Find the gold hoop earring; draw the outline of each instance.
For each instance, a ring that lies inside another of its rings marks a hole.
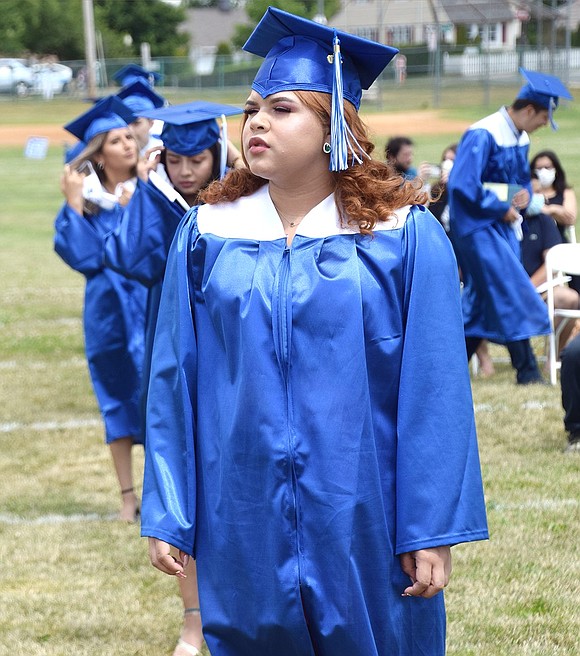
[[[330,154],[331,150],[331,146],[330,143],[326,142],[323,145],[323,152],[326,154]]]

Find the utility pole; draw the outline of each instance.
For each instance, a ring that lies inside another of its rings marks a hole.
[[[565,13],[566,18],[565,39],[565,58],[564,77],[564,81],[567,86],[569,85],[570,75],[570,60],[571,38],[571,5],[573,0],[568,0]]]
[[[87,92],[89,98],[96,98],[96,44],[94,24],[93,0],[82,0],[83,15],[85,44],[85,57],[87,72]]]
[[[440,45],[441,29],[440,22],[435,0],[429,0],[429,4],[432,12],[435,25],[435,41],[433,55],[434,80],[433,93],[433,104],[435,108],[438,108],[440,104],[441,76],[441,50]]]

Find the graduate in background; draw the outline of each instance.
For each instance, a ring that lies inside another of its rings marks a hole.
[[[142,155],[154,148],[163,145],[159,138],[154,137],[151,133],[154,123],[152,119],[146,117],[145,114],[157,108],[163,107],[166,103],[165,99],[154,91],[149,85],[140,80],[137,80],[124,87],[116,94],[132,112],[135,118],[131,125],[135,135],[139,148],[140,154]]]
[[[222,177],[228,168],[244,166],[241,154],[227,138],[226,116],[243,113],[240,108],[202,101],[147,111],[147,117],[164,122],[161,137],[162,150],[152,158],[147,157],[140,165],[140,176],[134,196],[118,229],[106,237],[104,262],[110,267],[129,278],[136,279],[149,288],[142,406],[144,411],[154,333],[165,265],[169,248],[178,224],[189,207],[199,201],[198,195],[209,183]],[[186,578],[178,578],[184,609],[184,624],[173,656],[188,656],[199,653],[203,640],[195,563],[192,559],[185,570]],[[163,176],[159,175],[160,166],[164,168]],[[216,119],[221,119],[221,129]]]
[[[117,227],[135,185],[138,156],[137,145],[129,125],[133,118],[132,112],[117,98],[108,96],[81,116],[64,127],[87,145],[64,169],[61,186],[66,201],[56,219],[54,244],[56,252],[69,266],[86,276],[85,301],[83,315],[86,354],[91,378],[105,427],[106,441],[110,448],[122,496],[121,520],[135,521],[138,511],[138,501],[134,492],[131,455],[133,444],[141,441],[139,402],[144,345],[144,333],[147,290],[137,282],[129,281],[103,265],[103,241],[106,235]]]
[[[510,107],[504,107],[470,127],[461,140],[448,184],[451,236],[463,277],[464,287],[462,298],[467,354],[469,360],[483,339],[506,345],[520,385],[543,381],[530,341],[531,336],[549,334],[550,328],[547,307],[535,290],[520,260],[520,247],[522,218],[520,211],[527,207],[531,193],[531,177],[528,162],[529,134],[550,122],[555,130],[553,114],[560,97],[572,98],[566,88],[557,77],[520,69],[527,81]]]
[[[369,158],[373,146],[357,113],[362,95],[397,51],[269,7],[244,48],[266,58],[255,79],[246,106],[242,137],[243,154],[249,169],[234,170],[201,195],[207,204],[192,208],[177,231],[168,260],[156,333],[149,391],[142,533],[148,537],[152,563],[167,574],[180,576],[189,557],[196,557],[205,640],[211,652],[220,656],[417,655],[441,656],[445,650],[444,588],[451,572],[450,545],[488,537],[461,317],[457,268],[449,242],[435,218],[418,204],[427,198],[385,164]],[[170,544],[181,551],[172,557]]]
[[[124,66],[113,74],[113,78],[121,87],[129,85],[136,81],[141,81],[151,87],[155,86],[156,83],[161,81],[162,75],[154,71],[149,71],[142,66],[134,63],[131,63]]]

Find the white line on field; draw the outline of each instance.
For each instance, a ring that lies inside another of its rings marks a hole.
[[[570,498],[572,499],[544,499],[530,500],[519,504],[501,503],[496,503],[491,500],[487,501],[487,509],[493,511],[507,511],[538,510],[556,510],[568,507],[578,507],[580,503],[578,499]]]
[[[100,419],[96,419],[75,420],[75,419],[59,422],[55,421],[45,422],[37,422],[28,424],[19,422],[10,422],[0,423],[0,433],[8,433],[26,429],[37,431],[43,431],[62,430],[89,427],[100,425]],[[525,410],[543,410],[549,408],[559,409],[560,405],[556,403],[547,403],[541,402],[529,401],[522,404],[520,407]],[[492,413],[509,409],[507,405],[477,404],[473,407],[475,413],[487,412]],[[2,365],[7,363],[0,363],[0,369]]]
[[[490,413],[505,411],[513,412],[513,407],[506,404],[496,404],[480,403],[474,405],[474,411],[476,414],[485,412]],[[561,405],[556,402],[530,401],[526,401],[519,406],[523,410],[535,410],[556,409],[561,410]]]
[[[36,422],[27,424],[18,422],[9,422],[0,424],[0,433],[8,433],[26,429],[28,430],[43,431],[70,429],[98,426],[101,425],[101,420],[97,418],[92,419],[71,420],[60,422],[55,421],[45,422]]]
[[[22,361],[8,360],[0,361],[0,370],[6,370],[27,369],[40,370],[53,369],[57,367],[66,368],[73,367],[86,366],[86,359],[81,357],[74,357],[55,362],[43,361]]]
[[[64,515],[54,514],[46,515],[35,518],[25,518],[17,515],[5,514],[0,514],[0,524],[33,526],[34,525],[50,525],[72,523],[92,522],[97,521],[111,521],[118,517],[114,514],[103,515],[95,513],[87,513],[83,514]]]
[[[70,515],[51,514],[32,518],[27,518],[12,514],[2,513],[0,517],[0,524],[25,526],[48,525],[102,521],[113,521],[117,519],[117,515],[113,514],[79,513]],[[554,511],[572,507],[578,507],[580,503],[579,499],[539,499],[517,504],[496,504],[488,500],[488,511],[495,512],[534,510]]]

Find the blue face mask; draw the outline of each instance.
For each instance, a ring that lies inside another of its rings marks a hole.
[[[528,217],[537,215],[541,213],[545,202],[544,196],[541,194],[534,193],[526,210],[526,214]]]

